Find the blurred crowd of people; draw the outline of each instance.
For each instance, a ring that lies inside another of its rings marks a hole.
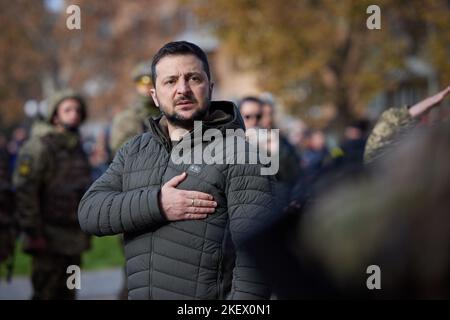
[[[417,298],[422,299],[450,297],[450,231],[449,227],[450,171],[448,156],[450,149],[450,124],[448,115],[431,122],[431,111],[437,108],[450,92],[449,87],[411,106],[392,107],[384,111],[372,129],[365,120],[349,124],[346,128],[339,148],[327,148],[326,135],[320,130],[308,129],[304,130],[300,153],[300,173],[290,194],[289,206],[280,208],[279,218],[275,223],[271,222],[263,233],[255,239],[254,254],[268,278],[273,279],[275,297],[282,299],[313,298]],[[367,284],[370,275],[367,271],[370,266],[379,267],[381,290],[371,290]],[[280,167],[285,166],[280,159]]]

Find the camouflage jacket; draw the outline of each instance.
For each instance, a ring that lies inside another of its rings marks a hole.
[[[91,183],[90,169],[87,157],[82,149],[78,134],[56,132],[52,126],[44,123],[38,123],[33,127],[31,137],[23,146],[19,152],[18,163],[13,175],[13,182],[16,189],[17,205],[16,212],[20,228],[29,236],[43,236],[48,244],[48,250],[55,253],[71,255],[80,253],[89,248],[89,239],[80,229],[77,218],[77,212],[78,202]]]
[[[147,97],[139,97],[135,104],[129,108],[125,109],[114,117],[112,124],[109,144],[111,151],[115,154],[117,150],[121,147],[124,142],[135,136],[143,133],[146,129],[146,122],[149,117],[159,115],[159,110],[155,107]]]
[[[393,148],[400,139],[408,132],[416,126],[417,120],[411,117],[406,106],[401,108],[391,108],[383,112],[371,133],[367,141],[364,154],[364,162],[367,164],[383,156],[389,149]]]

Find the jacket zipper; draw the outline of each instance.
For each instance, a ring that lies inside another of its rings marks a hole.
[[[217,299],[223,299],[222,284],[223,281],[222,276],[222,262],[223,254],[224,253],[220,252],[219,257],[218,278],[217,281],[218,292],[218,296]]]

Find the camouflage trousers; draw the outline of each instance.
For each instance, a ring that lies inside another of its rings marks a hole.
[[[76,265],[80,266],[81,260],[81,255],[76,255],[70,256],[44,252],[46,253],[38,253],[33,255],[32,264],[32,272],[33,300],[75,300],[75,290],[71,290],[67,288],[67,279],[70,275],[66,273],[67,267],[70,265]]]

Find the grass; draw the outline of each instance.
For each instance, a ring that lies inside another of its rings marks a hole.
[[[96,270],[124,266],[124,258],[119,236],[109,236],[107,237],[92,237],[91,249],[83,254],[83,265],[81,266],[82,270]],[[23,252],[20,241],[18,241],[16,247],[16,253],[14,265],[14,275],[31,275],[31,256]],[[4,274],[4,266],[2,266],[2,274]]]
[[[107,237],[92,237],[92,249],[83,255],[83,269],[88,270],[95,270],[113,267],[121,267],[125,265],[125,260],[123,254],[123,247],[120,241],[120,236],[109,236]]]

